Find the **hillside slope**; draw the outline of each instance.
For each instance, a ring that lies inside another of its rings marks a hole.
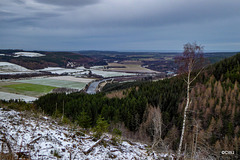
[[[124,124],[119,129],[123,131],[129,130],[123,136],[142,141],[152,145],[157,138],[161,140],[155,147],[161,150],[165,148],[169,150],[176,151],[178,146],[183,117],[183,106],[185,106],[186,84],[180,75],[175,77],[155,82],[143,82],[127,83],[127,90],[124,84],[115,85],[117,89],[124,89],[122,98],[115,97],[107,98],[104,93],[93,95],[79,94],[81,93],[71,94],[50,94],[40,98],[35,103],[36,107],[44,110],[47,114],[52,115],[57,112],[62,114],[63,106],[66,108],[64,113],[70,120],[75,121],[80,114],[86,114],[89,119],[89,125],[93,128],[96,124],[96,117],[101,116],[111,124]],[[240,75],[240,53],[234,56],[219,62],[209,67],[202,73],[191,87],[191,98],[192,102],[189,108],[188,113],[187,126],[184,141],[186,151],[185,156],[189,158],[193,157],[203,159],[207,156],[216,159],[222,158],[226,159],[230,157],[238,159],[240,154]],[[233,151],[235,155],[222,155],[221,152],[226,150]],[[161,138],[156,130],[160,125]],[[160,117],[159,124],[153,121]],[[58,108],[52,107],[58,104]]]
[[[130,143],[126,141],[123,141],[119,143],[114,143],[111,135],[106,134],[100,139],[94,141],[92,136],[83,133],[77,129],[69,126],[61,126],[57,124],[57,122],[49,117],[38,115],[27,112],[19,112],[12,110],[7,110],[0,107],[0,152],[0,159],[9,158],[12,156],[16,159],[19,158],[44,159],[87,159],[91,160],[100,159],[159,159],[162,157],[168,157],[166,154],[157,154],[154,152],[149,152],[146,145],[138,143]],[[171,160],[174,157],[170,156],[169,157]]]

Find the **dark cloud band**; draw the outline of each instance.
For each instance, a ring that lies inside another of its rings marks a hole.
[[[98,0],[36,0],[37,2],[42,3],[54,5],[63,6],[83,6],[97,3],[100,1]]]

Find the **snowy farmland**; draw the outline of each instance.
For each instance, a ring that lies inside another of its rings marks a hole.
[[[14,53],[15,56],[13,57],[18,57],[22,56],[27,57],[41,57],[46,55],[34,52],[18,52]]]
[[[30,102],[35,100],[38,98],[34,97],[28,96],[17,94],[4,92],[0,92],[0,95],[1,99],[7,100],[7,101],[12,99],[15,100],[22,100],[28,102]]]
[[[54,77],[41,77],[28,79],[16,80],[0,81],[0,99],[6,100],[15,99],[20,99],[28,102],[29,101],[34,101],[36,98],[48,93],[52,91],[53,89],[58,88],[67,88],[80,90],[84,89],[87,84],[95,80],[96,79],[84,78],[78,78],[71,76],[58,76]]]
[[[75,73],[79,73],[85,71],[81,68],[72,69],[57,67],[49,67],[47,68],[46,68],[38,70],[36,71],[44,71],[51,72],[53,74],[60,74],[58,75],[65,74],[73,73],[71,74]]]
[[[15,82],[27,83],[34,84],[38,84],[43,85],[56,87],[61,88],[68,88],[77,89],[81,90],[81,89],[85,88],[86,85],[89,80],[90,82],[90,79],[79,79],[79,81],[77,81],[77,78],[68,78],[68,76],[66,77],[62,77],[64,78],[58,77],[39,78],[35,78],[23,80],[18,80]]]
[[[121,72],[107,71],[92,69],[91,70],[91,71],[93,74],[100,75],[106,78],[111,77],[124,76],[137,75],[134,73],[129,73]]]
[[[54,74],[59,74],[59,75],[68,73],[66,74],[79,75],[89,74],[90,70],[92,73],[93,74],[103,76],[104,78],[111,77],[124,76],[135,75],[137,74],[131,73],[120,72],[110,71],[106,71],[102,70],[102,68],[98,66],[94,66],[96,67],[92,67],[89,69],[87,69],[83,67],[78,67],[74,69],[63,68],[59,67],[50,67],[38,70],[35,71],[45,71],[50,72]]]
[[[75,82],[89,83],[93,81],[94,80],[96,79],[84,78],[78,78],[71,76],[58,76],[56,77],[49,77],[49,79],[62,80],[70,81]]]
[[[27,73],[31,73],[35,71],[33,71],[18,65],[12,63],[6,62],[0,62],[0,74],[14,74]]]

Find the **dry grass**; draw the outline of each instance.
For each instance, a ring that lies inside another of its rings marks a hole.
[[[127,94],[123,94],[124,90],[120,90],[118,91],[114,91],[107,94],[106,93],[106,97],[111,99],[112,98],[121,98],[119,99],[124,98],[128,95]],[[126,91],[126,90],[125,89],[125,91]]]
[[[111,67],[111,66],[115,67],[117,66],[122,67],[122,66],[126,68],[111,68],[107,70],[114,71],[130,72],[145,72],[152,73],[157,72],[143,67],[140,65],[143,64],[139,61],[124,61],[120,63],[109,63],[108,66]]]
[[[144,58],[140,60],[145,61],[156,61],[160,59],[150,58]]]
[[[119,99],[124,98],[130,93],[130,91],[134,88],[129,88],[127,89],[120,90],[109,92],[111,93],[106,94],[106,97],[111,98],[121,98]],[[140,90],[139,89],[139,87],[136,87],[136,91]]]
[[[0,160],[14,160],[15,159],[13,154],[7,153],[0,153]]]

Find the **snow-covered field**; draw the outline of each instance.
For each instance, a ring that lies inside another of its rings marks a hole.
[[[70,81],[75,82],[89,83],[93,81],[94,80],[96,79],[84,78],[78,78],[71,76],[58,76],[56,77],[49,77],[49,79],[62,80]]]
[[[101,70],[91,69],[92,73],[98,75],[100,75],[106,78],[109,77],[124,76],[135,75],[137,74],[131,73],[119,72],[109,71],[105,71]]]
[[[91,69],[85,69],[84,67],[77,67],[76,69],[72,69],[57,67],[50,67],[38,70],[33,71],[25,68],[18,65],[6,62],[0,62],[0,74],[20,74],[34,72],[45,71],[50,72],[54,74],[60,74],[58,75],[64,74],[81,75],[88,74],[90,70],[91,70],[92,74],[100,75],[106,78],[109,77],[124,76],[133,75],[137,75],[133,73],[118,72],[110,71],[105,71],[98,69],[93,69],[94,68],[99,68],[99,66],[95,67],[94,67]]]
[[[52,71],[63,70],[65,68],[57,67],[48,67],[46,68],[37,70],[40,71]]]
[[[68,80],[60,80],[60,78],[58,79],[50,78],[50,77],[48,78],[35,78],[23,80],[17,80],[16,82],[26,83],[35,84],[45,85],[50,86],[62,88],[66,88],[79,89],[79,90],[83,89],[86,85],[88,83],[83,82],[79,82]]]
[[[11,63],[7,62],[0,62],[0,73],[5,74],[5,73],[8,74],[6,73],[20,72],[20,73],[23,72],[32,72],[32,70],[30,70],[21,66]]]
[[[33,101],[37,99],[36,97],[32,97],[18,94],[4,92],[0,92],[0,99],[7,100],[7,101],[11,99],[18,100],[19,100],[19,99],[24,101],[29,102]]]
[[[106,71],[99,69],[102,67],[96,66],[95,67],[91,67],[91,69],[86,69],[83,67],[78,67],[74,69],[70,69],[57,67],[50,67],[38,70],[36,71],[46,71],[50,72],[54,74],[60,74],[58,75],[66,73],[70,74],[68,73],[75,75],[81,75],[88,74],[90,70],[92,73],[93,74],[100,75],[106,78],[109,77],[123,76],[132,75],[137,75],[133,73],[118,72],[110,71]]]
[[[34,52],[17,52],[13,54],[16,55],[14,57],[24,56],[27,57],[41,57],[46,55]]]
[[[23,155],[23,157],[35,160],[39,159],[43,160],[52,159],[61,159],[65,160],[70,158],[79,160],[83,159],[94,160],[127,159],[125,160],[140,159],[145,159],[149,160],[158,159],[162,159],[168,155],[166,154],[158,154],[154,152],[149,152],[145,145],[139,143],[129,144],[128,142],[124,141],[119,144],[115,145],[111,144],[111,135],[106,135],[103,139],[104,143],[98,143],[99,141],[94,141],[91,135],[84,134],[80,134],[79,129],[74,129],[68,126],[61,126],[57,124],[57,122],[50,118],[38,115],[33,115],[33,113],[23,112],[17,112],[12,110],[8,111],[0,107],[0,149],[1,153],[7,153],[11,150],[17,160],[19,154]],[[168,159],[173,159],[171,155]]]
[[[54,74],[58,74],[71,73],[79,73],[84,71],[81,69],[70,69],[58,67],[49,67],[47,68],[46,68],[38,70],[36,71],[45,71],[50,72]]]

